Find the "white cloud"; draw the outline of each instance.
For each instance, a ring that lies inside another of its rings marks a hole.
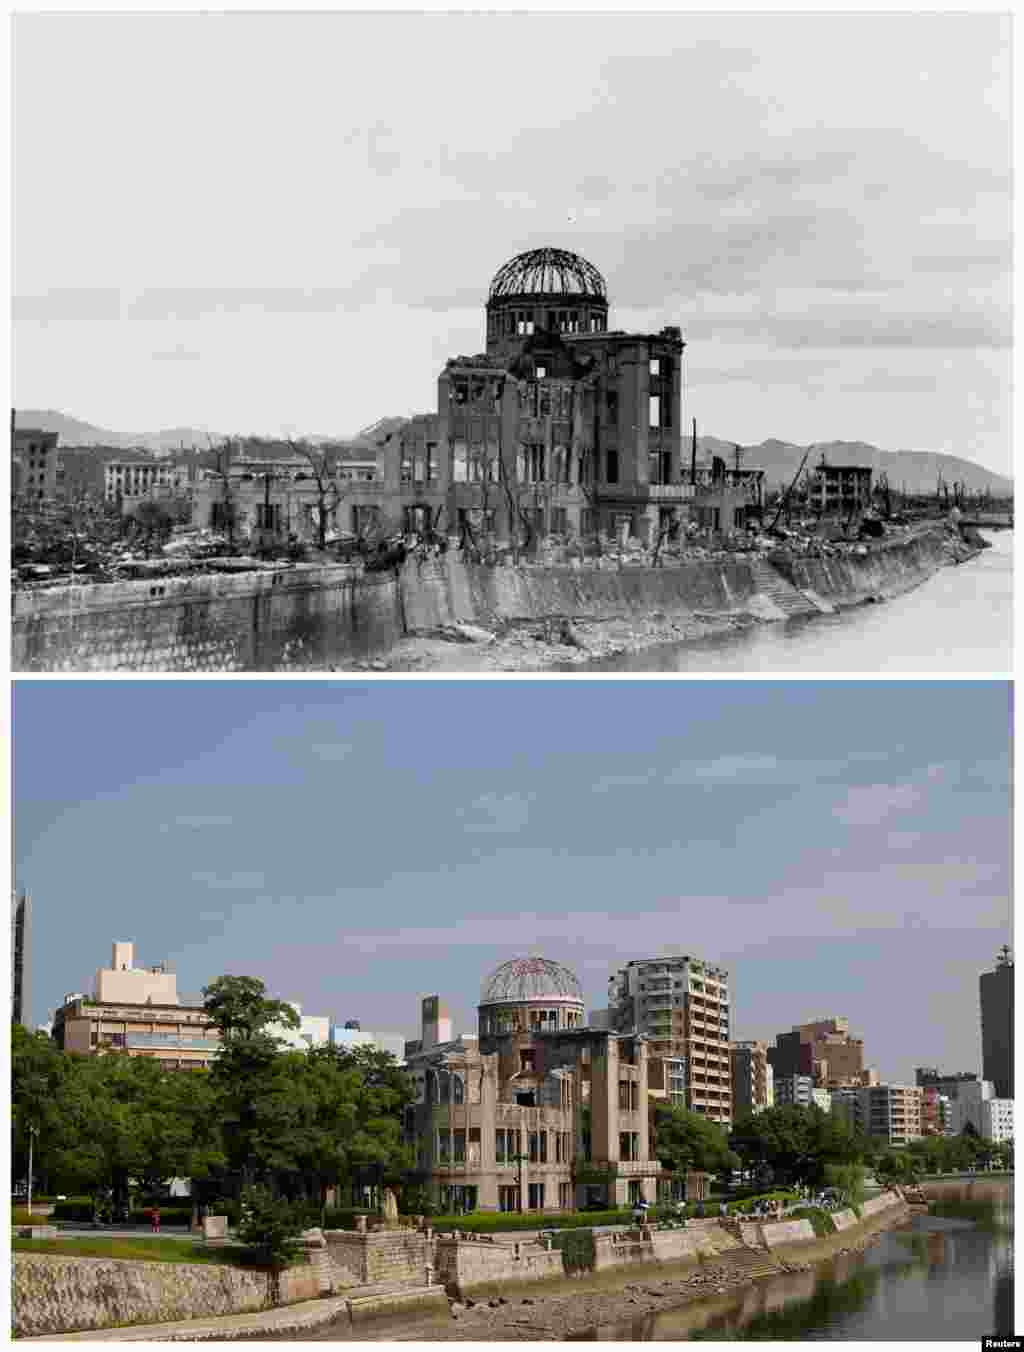
[[[844,802],[833,809],[833,815],[843,824],[849,826],[865,826],[880,825],[895,813],[906,811],[916,806],[922,796],[918,788],[911,784],[879,784],[849,788]]]
[[[508,794],[502,795],[491,792],[481,796],[457,813],[465,831],[484,834],[516,834],[524,828],[529,820],[530,805],[533,795]]]

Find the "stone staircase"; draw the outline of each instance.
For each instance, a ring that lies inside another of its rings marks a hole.
[[[345,1297],[350,1321],[354,1323],[382,1314],[399,1314],[404,1312],[423,1311],[433,1308],[446,1313],[448,1309],[447,1295],[443,1286],[435,1284],[412,1285],[406,1282],[384,1282],[375,1284],[362,1285],[341,1293]]]
[[[764,595],[783,612],[786,619],[823,613],[830,613],[831,609],[812,596],[798,589],[775,568],[763,559],[754,558],[750,565],[757,592]]]
[[[780,1274],[783,1270],[767,1250],[746,1248],[739,1250],[731,1250],[716,1257],[713,1265],[725,1267],[732,1273],[751,1280],[766,1276]]]

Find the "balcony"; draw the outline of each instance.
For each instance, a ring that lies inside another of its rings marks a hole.
[[[601,1160],[593,1160],[581,1167],[587,1170],[592,1170],[603,1175],[611,1174],[621,1177],[637,1177],[652,1176],[662,1172],[663,1167],[659,1161],[655,1160],[640,1161],[624,1160],[615,1161]],[[578,1178],[580,1170],[576,1170]]]

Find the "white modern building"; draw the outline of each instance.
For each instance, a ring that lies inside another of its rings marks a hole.
[[[1013,1117],[1013,1099],[991,1098],[982,1104],[982,1136],[996,1144],[1013,1139],[1014,1134]]]
[[[957,1096],[951,1103],[954,1134],[960,1135],[969,1123],[980,1137],[984,1135],[984,1105],[995,1098],[995,1091],[993,1083],[987,1080],[975,1080],[960,1085]]]
[[[382,1051],[389,1052],[401,1065],[405,1060],[406,1039],[403,1034],[382,1032],[365,1031],[360,1028],[332,1025],[330,1033],[330,1039],[333,1045],[343,1048],[354,1048],[358,1046],[372,1046]]]

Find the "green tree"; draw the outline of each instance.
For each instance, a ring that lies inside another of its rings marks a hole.
[[[237,1231],[239,1239],[252,1250],[257,1262],[269,1268],[274,1275],[273,1298],[275,1304],[280,1302],[280,1273],[299,1253],[298,1237],[306,1227],[307,1218],[303,1206],[275,1196],[262,1185],[244,1188],[241,1198],[240,1219]]]
[[[856,1163],[861,1148],[854,1134],[841,1117],[834,1118],[816,1106],[782,1105],[740,1118],[734,1125],[730,1137],[730,1144],[748,1167],[759,1168],[767,1167],[790,1181],[823,1182],[825,1165]]]
[[[656,1156],[666,1168],[674,1172],[697,1171],[716,1174],[739,1166],[740,1160],[729,1147],[729,1143],[725,1130],[700,1114],[691,1112],[677,1105],[657,1104],[654,1114],[654,1144]]]
[[[289,1143],[298,1109],[287,1076],[300,1067],[303,1053],[281,1053],[282,1040],[275,1034],[274,1025],[297,1029],[300,1021],[291,1005],[267,998],[264,983],[256,978],[224,975],[203,989],[205,1011],[221,1033],[221,1048],[209,1074],[220,1108],[224,1156],[229,1167],[242,1178],[243,1186],[252,1186],[258,1177],[294,1167],[294,1153]]]
[[[33,1130],[33,1172],[44,1181],[49,1177],[66,1143],[67,1126],[60,1108],[65,1086],[77,1060],[64,1055],[52,1040],[42,1033],[31,1032],[15,1022],[12,1026],[12,1167],[15,1180],[27,1174],[29,1134]]]

